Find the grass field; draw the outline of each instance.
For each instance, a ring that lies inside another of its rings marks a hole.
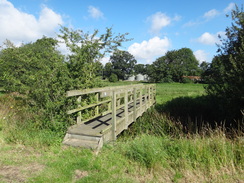
[[[218,183],[241,182],[244,180],[244,160],[243,156],[244,152],[244,145],[243,136],[236,137],[235,139],[228,139],[220,129],[214,130],[206,130],[206,134],[184,135],[165,114],[160,113],[156,110],[152,109],[146,114],[141,117],[128,131],[120,136],[116,142],[105,145],[99,154],[95,155],[92,151],[80,148],[64,147],[59,143],[61,139],[45,131],[30,135],[26,130],[23,139],[18,139],[13,143],[6,141],[6,133],[11,133],[6,129],[12,125],[8,123],[6,126],[6,118],[11,122],[16,119],[23,119],[17,116],[21,110],[17,108],[12,100],[6,100],[11,103],[0,104],[0,182],[41,182],[65,182],[69,183],[76,182],[127,182],[214,182]],[[193,97],[204,95],[203,85],[197,84],[157,84],[157,101],[158,105],[163,105],[172,100],[182,96]],[[122,83],[116,83],[112,85],[119,85]],[[39,141],[46,142],[41,144]]]

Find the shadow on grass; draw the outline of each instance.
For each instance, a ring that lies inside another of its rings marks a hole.
[[[2,88],[0,86],[0,95],[2,95],[6,94],[6,91]]]
[[[201,96],[197,97],[179,97],[174,99],[170,101],[165,104],[159,105],[159,104],[155,106],[156,110],[161,113],[165,113],[169,116],[182,124],[183,128],[186,133],[199,133],[203,128],[207,127],[213,129],[221,127],[223,129],[227,129],[231,130],[236,129],[243,131],[243,115],[235,113],[236,110],[229,106],[219,99],[213,97],[207,96]]]

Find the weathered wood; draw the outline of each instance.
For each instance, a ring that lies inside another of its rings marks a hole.
[[[79,111],[77,117],[77,123],[81,123],[81,111]],[[81,107],[80,102],[81,104],[81,97],[80,95],[77,99],[78,107]]]
[[[127,129],[129,124],[128,123],[128,92],[125,92],[124,101],[124,106],[125,120],[124,129]]]
[[[117,135],[127,128],[133,122],[139,117],[150,107],[155,103],[155,99],[156,89],[154,84],[143,85],[143,84],[131,85],[115,87],[96,88],[94,89],[78,90],[68,91],[66,97],[77,96],[77,108],[67,111],[68,114],[78,113],[77,120],[77,125],[70,127],[65,138],[63,143],[76,146],[89,146],[89,141],[91,141],[91,148],[94,144],[91,139],[100,139],[96,143],[97,148],[101,148],[102,144],[112,140],[116,140]],[[95,96],[96,103],[84,106],[81,106],[82,95],[90,95]],[[83,120],[80,112],[89,108],[93,109],[94,116],[92,116],[88,119]],[[100,107],[105,104],[106,108],[104,110]]]
[[[140,88],[139,95],[139,100],[140,104],[139,107],[140,111],[139,109],[140,112],[138,113],[142,114],[142,88]]]
[[[116,99],[117,101],[116,97],[116,93],[117,92],[113,91],[112,106],[112,140],[116,140],[116,101],[117,103]]]
[[[79,90],[75,90],[67,91],[66,94],[67,97],[77,96],[82,95],[89,94],[97,92],[108,92],[109,95],[107,96],[110,96],[112,93],[109,93],[110,91],[122,89],[126,88],[141,87],[139,86],[143,87],[143,84],[138,84],[134,85],[129,85],[119,86],[111,87],[95,88],[89,89]]]
[[[95,115],[98,115],[99,113],[99,105],[97,105],[96,104],[95,111]],[[99,93],[96,93],[95,95],[96,99],[96,103],[98,104],[99,102]]]
[[[137,95],[136,90],[138,89],[134,88],[133,93],[133,112],[134,114],[133,117],[134,115],[133,119],[135,122],[136,118],[136,114],[137,116],[136,111],[136,105]]]
[[[98,105],[100,105],[111,101],[111,99],[107,99],[109,100],[102,101],[94,104],[86,105],[88,106],[78,107],[78,108],[67,111],[67,114],[70,114],[84,110],[89,108],[94,107]]]

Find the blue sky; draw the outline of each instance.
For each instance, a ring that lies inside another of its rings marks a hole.
[[[244,2],[243,0],[170,0],[113,0],[17,0],[0,0],[0,46],[7,39],[13,42],[17,45],[30,42],[42,37],[43,35],[55,37],[59,30],[59,25],[92,32],[95,28],[104,33],[106,27],[113,27],[114,33],[129,33],[128,37],[134,40],[124,43],[121,49],[129,51],[136,58],[138,63],[152,63],[157,58],[164,55],[168,51],[185,47],[192,49],[199,62],[206,61],[210,63],[217,50],[216,43],[219,42],[218,35],[224,36],[226,27],[231,25],[231,19],[224,16],[230,13],[236,3],[240,7]],[[108,61],[108,57],[102,60],[103,64]],[[66,49],[62,44],[60,50]]]

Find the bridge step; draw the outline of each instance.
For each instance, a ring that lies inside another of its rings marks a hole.
[[[103,145],[103,139],[100,137],[89,136],[76,134],[71,134],[67,133],[64,139],[63,144],[66,145],[78,147],[82,147],[91,149],[95,150],[99,150]]]

